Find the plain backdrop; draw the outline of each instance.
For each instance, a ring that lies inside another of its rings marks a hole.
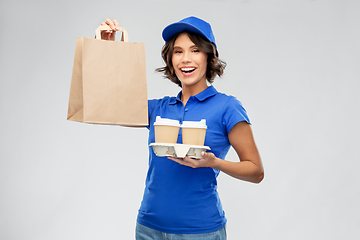
[[[165,0],[101,0],[62,0],[0,1],[1,37],[0,44],[0,240],[58,240],[133,239],[137,213],[142,197],[148,164],[147,141],[148,130],[78,123],[66,120],[76,37],[93,37],[95,29],[107,18],[117,19],[128,32],[130,41],[145,43],[146,51],[148,90],[149,99],[176,95],[181,89],[153,71],[163,65],[160,53],[163,42],[160,31],[169,24],[192,15],[205,19],[212,25],[221,59],[228,63],[224,76],[215,80],[214,86],[220,91],[236,96],[244,105],[250,117],[255,137],[265,168],[265,179],[258,185],[237,180],[221,173],[218,179],[220,196],[228,219],[227,230],[229,240],[265,240],[360,239],[359,159],[360,109],[359,87],[360,73],[360,0],[185,0],[181,1]],[[236,153],[232,149],[227,156],[227,160],[238,161]]]

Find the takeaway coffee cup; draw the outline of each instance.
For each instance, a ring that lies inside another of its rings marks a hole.
[[[158,143],[177,143],[178,136],[180,127],[179,121],[165,118],[161,118],[160,116],[157,116],[154,124],[155,130],[155,142]]]
[[[203,119],[200,121],[183,121],[182,125],[181,126],[182,132],[182,136],[183,144],[194,145],[198,145],[203,146],[204,144],[207,126],[206,125],[206,121],[207,120]]]

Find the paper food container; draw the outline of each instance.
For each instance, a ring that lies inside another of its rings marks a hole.
[[[203,156],[201,156],[201,152],[208,150],[210,150],[210,147],[206,146],[191,145],[181,144],[158,143],[151,143],[150,146],[152,146],[154,151],[156,155],[161,157],[170,156],[179,158],[183,158],[186,156],[197,159],[199,159]]]

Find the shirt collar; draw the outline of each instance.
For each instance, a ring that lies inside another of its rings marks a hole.
[[[194,96],[199,101],[203,101],[210,97],[211,97],[217,94],[219,92],[211,85],[201,92]],[[169,104],[176,104],[178,101],[181,102],[181,95],[182,91],[180,91],[177,96],[176,98],[171,98],[171,101],[170,99]]]
[[[210,86],[203,91],[194,96],[196,98],[200,101],[203,101],[210,97],[211,97],[217,94],[218,92],[212,85]]]

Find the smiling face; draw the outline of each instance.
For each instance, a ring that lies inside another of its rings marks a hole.
[[[182,88],[190,87],[196,89],[205,89],[207,86],[206,80],[207,58],[207,53],[201,51],[190,39],[186,33],[185,33],[178,36],[174,43],[172,58],[172,64],[174,68],[176,76],[181,82]]]

